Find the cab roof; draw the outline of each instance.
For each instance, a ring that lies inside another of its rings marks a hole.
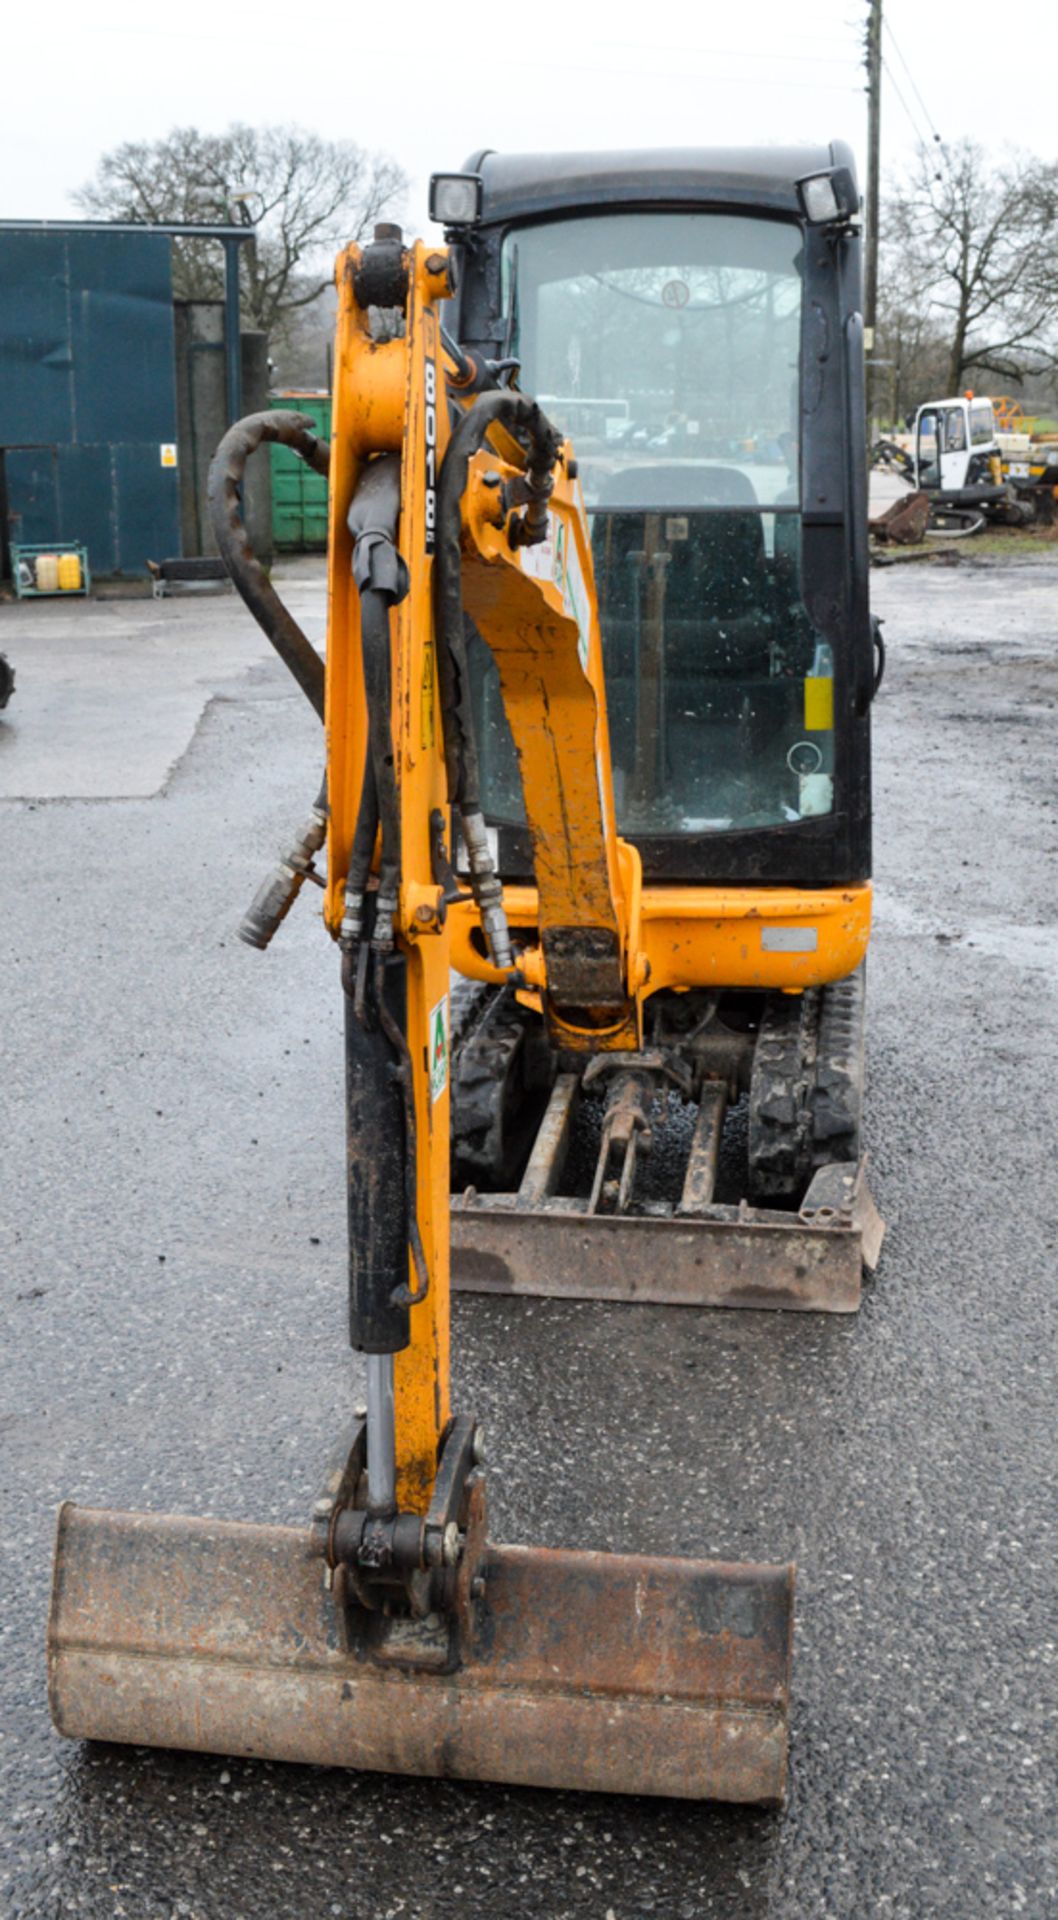
[[[844,141],[792,147],[694,148],[527,154],[506,154],[484,149],[469,157],[464,170],[480,174],[483,181],[483,222],[490,224],[529,219],[571,209],[634,204],[688,204],[800,214],[796,181],[838,165],[856,169],[852,152]]]

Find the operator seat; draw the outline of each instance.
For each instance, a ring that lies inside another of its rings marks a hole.
[[[664,580],[662,783],[684,813],[715,817],[747,808],[755,761],[772,758],[773,742],[788,729],[790,688],[773,677],[772,658],[777,641],[792,639],[790,619],[783,619],[782,571],[766,555],[761,510],[750,478],[734,466],[701,464],[647,463],[609,475],[593,518],[593,554],[598,588],[615,765],[629,771],[634,763],[638,707],[648,633],[648,575],[642,555],[648,543],[667,557]]]

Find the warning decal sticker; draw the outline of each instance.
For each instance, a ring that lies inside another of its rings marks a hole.
[[[449,1002],[447,993],[431,1012],[429,1022],[429,1067],[431,1103],[437,1102],[448,1086],[449,1063],[449,1021],[448,1016]]]

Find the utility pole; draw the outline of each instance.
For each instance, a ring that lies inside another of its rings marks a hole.
[[[864,314],[865,340],[868,356],[874,356],[877,311],[879,211],[880,191],[880,129],[882,50],[882,16],[883,0],[869,0],[865,45],[868,104],[868,167],[865,233],[865,269]],[[868,376],[868,420],[872,413],[872,383]]]

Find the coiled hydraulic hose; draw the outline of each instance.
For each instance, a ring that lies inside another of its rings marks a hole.
[[[349,945],[350,903],[358,894],[357,925],[380,824],[382,841],[371,953],[374,1011],[396,1059],[394,1073],[401,1090],[406,1136],[404,1178],[408,1236],[417,1285],[394,1288],[393,1305],[409,1307],[427,1298],[429,1275],[417,1214],[417,1144],[411,1061],[406,1036],[385,1005],[383,970],[385,952],[392,947],[392,920],[398,904],[400,879],[399,802],[392,748],[389,610],[407,591],[407,570],[395,544],[400,498],[398,456],[382,456],[365,467],[348,518],[354,541],[353,573],[360,593],[362,646],[369,736],[347,882],[343,944]],[[325,478],[329,470],[329,446],[315,436],[309,416],[279,411],[247,416],[225,434],[210,466],[207,495],[218,550],[239,593],[322,720],[324,716],[324,663],[271,586],[252,549],[242,516],[239,490],[249,456],[265,443],[288,445]],[[348,950],[343,961],[343,984],[357,1004],[357,1018],[370,1017],[359,1002]],[[326,810],[326,780],[316,806]]]
[[[211,522],[220,555],[238,592],[312,705],[321,721],[324,717],[324,662],[274,590],[251,546],[242,515],[239,491],[249,457],[264,443],[287,445],[325,479],[329,471],[329,444],[315,436],[312,419],[296,412],[270,411],[244,417],[226,432],[208,469],[207,496]]]

